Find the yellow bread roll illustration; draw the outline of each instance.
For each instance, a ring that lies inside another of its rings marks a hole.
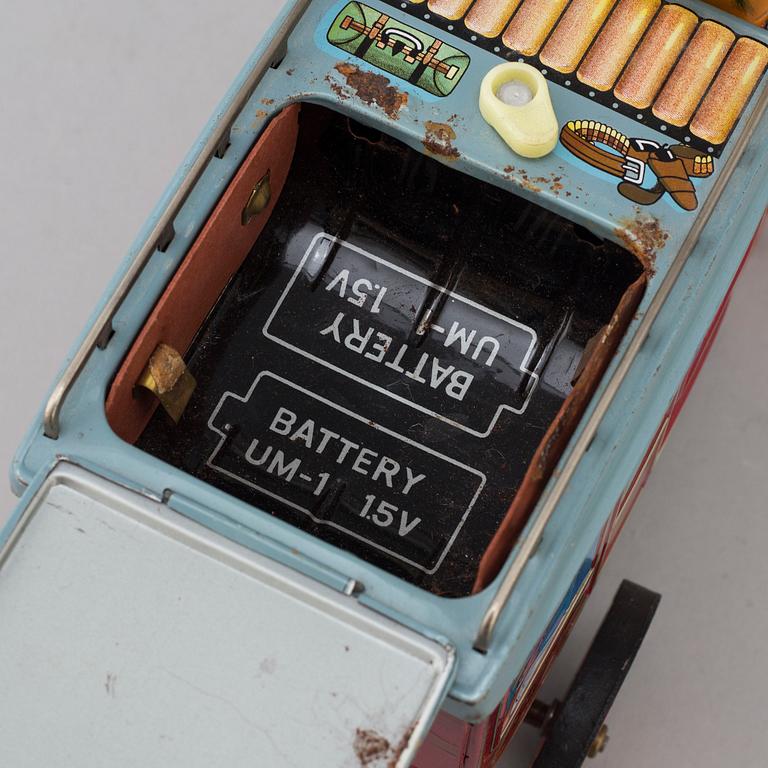
[[[698,23],[698,18],[693,12],[676,5],[668,5],[662,8],[620,79],[614,93],[618,99],[639,109],[645,109],[650,106],[679,57],[681,52],[693,33]]]
[[[653,113],[658,119],[676,126],[683,126],[688,123],[726,56],[736,36],[728,29],[712,21],[704,21],[699,27],[668,79],[653,106]]]
[[[653,18],[661,4],[661,0],[620,0],[577,72],[577,76],[580,81],[600,91],[606,91],[612,88],[625,65]]]
[[[735,0],[706,0],[709,4],[713,5],[750,21],[758,26],[765,27],[768,23],[768,0],[747,0],[741,4]]]
[[[497,37],[504,29],[508,23],[512,14],[518,7],[522,0],[477,0],[465,20],[466,26],[472,31],[489,38]]]
[[[752,93],[768,66],[768,47],[752,39],[742,38],[735,45],[712,86],[703,100],[690,126],[690,130],[692,134],[716,145],[725,142],[745,107]]]
[[[472,4],[473,0],[429,0],[428,5],[429,9],[437,15],[450,20],[456,20],[461,18],[466,12]]]
[[[571,72],[575,70],[615,4],[616,0],[573,0],[546,44],[540,56],[541,62],[545,65],[563,73]]]
[[[532,56],[538,52],[567,4],[569,0],[525,0],[513,18],[504,34],[503,39],[504,44],[511,49],[527,56]]]

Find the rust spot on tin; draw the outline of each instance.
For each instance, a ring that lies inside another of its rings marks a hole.
[[[456,133],[451,125],[443,123],[436,123],[428,120],[425,124],[426,130],[425,137],[422,143],[427,151],[431,154],[453,161],[459,159],[460,153],[452,143],[456,138]]]
[[[350,94],[338,83],[333,80],[330,76],[326,76],[326,80],[329,84],[331,89],[337,96],[340,100],[345,101],[350,98]]]
[[[150,391],[160,402],[163,407],[173,420],[178,424],[196,388],[196,382],[179,353],[167,344],[160,343],[153,352],[146,367],[137,382],[137,386]]]
[[[264,98],[262,100],[261,98],[261,103],[267,106],[271,106],[275,103],[275,99]]]
[[[396,745],[392,745],[388,740],[372,729],[357,729],[355,737],[354,747],[355,753],[362,767],[380,765],[386,760],[386,768],[396,768],[403,754],[407,749],[413,734],[415,726],[411,725]]]
[[[396,747],[392,747],[392,756],[386,767],[388,768],[396,768],[397,765],[403,753],[407,748],[413,733],[414,726],[411,726],[406,732]]]
[[[630,251],[637,256],[646,270],[652,274],[656,271],[654,267],[657,252],[665,246],[670,234],[662,228],[658,219],[653,215],[641,213],[638,207],[636,216],[630,219],[624,219],[620,221],[616,233],[621,240]]]
[[[392,85],[389,79],[382,75],[361,70],[355,65],[348,63],[340,63],[335,66],[336,71],[345,79],[347,87],[353,91],[355,96],[369,106],[376,104],[393,120],[399,119],[399,113],[408,103],[408,94],[400,91]],[[346,99],[350,96],[337,84],[326,78],[331,84],[332,89],[341,99]]]
[[[550,192],[557,196],[565,187],[562,183],[563,176],[552,173],[546,176],[530,177],[524,169],[517,169],[512,165],[508,165],[502,171],[508,179],[516,183],[523,188],[534,193],[540,193],[544,187],[548,187]],[[566,196],[570,196],[570,192],[566,192]]]
[[[354,744],[354,750],[361,766],[365,767],[387,758],[391,750],[391,746],[389,741],[375,731],[368,729],[361,729],[357,728]]]

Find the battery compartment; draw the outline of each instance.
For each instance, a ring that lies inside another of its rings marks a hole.
[[[113,430],[126,441],[214,486],[436,594],[459,598],[486,587],[502,567],[598,384],[643,295],[646,271],[633,254],[518,196],[474,178],[327,108],[307,104],[291,106],[274,118],[227,189],[124,360],[107,397],[106,412]],[[152,355],[161,343],[180,351],[198,386],[176,425],[151,393],[138,385]]]

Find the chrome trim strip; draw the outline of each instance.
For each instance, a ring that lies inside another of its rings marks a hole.
[[[502,580],[486,612],[474,644],[474,649],[485,654],[490,648],[499,619],[511,596],[526,566],[540,544],[544,531],[575,473],[581,459],[588,449],[640,350],[648,337],[655,321],[675,285],[733,174],[768,104],[768,86],[763,91],[741,134],[733,146],[732,154],[713,184],[712,190],[638,327],[605,390],[577,440],[570,455],[541,498],[539,512],[526,539],[522,542],[509,570]]]

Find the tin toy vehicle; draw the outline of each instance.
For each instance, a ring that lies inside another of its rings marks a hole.
[[[546,706],[535,699],[655,462],[719,329],[735,279],[768,203],[767,33],[756,24],[693,0],[299,0],[288,5],[227,96],[152,216],[68,361],[15,459],[11,476],[21,503],[0,538],[0,613],[3,763],[12,766],[82,766],[105,754],[109,765],[397,766],[486,768],[497,763],[524,720],[543,729],[537,768],[578,765],[604,745],[603,721],[653,616],[659,595],[624,583],[570,692],[561,705]],[[758,3],[740,13],[765,22]]]

